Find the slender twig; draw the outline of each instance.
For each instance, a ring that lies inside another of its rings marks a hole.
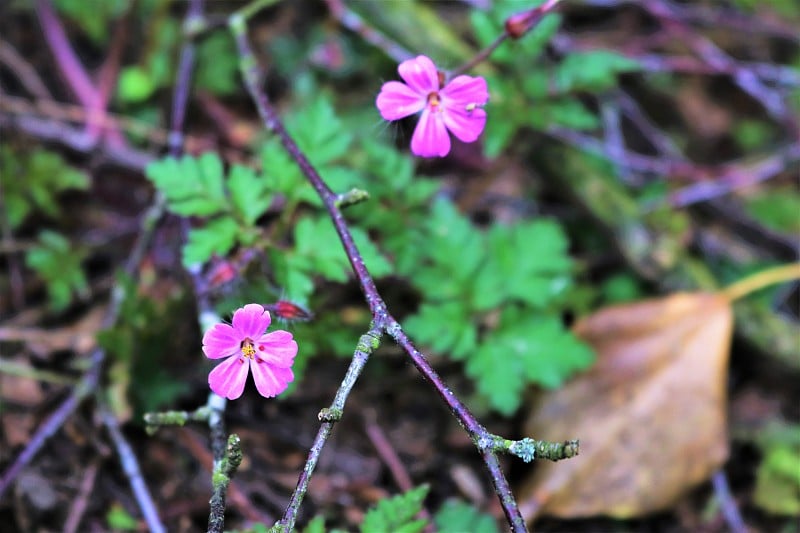
[[[718,470],[712,476],[712,484],[724,518],[732,533],[747,533],[749,530],[742,517],[735,500],[731,493],[724,470]]]
[[[714,29],[725,28],[735,31],[743,31],[749,35],[753,33],[762,33],[791,40],[796,42],[800,41],[800,36],[790,22],[780,20],[776,17],[756,17],[738,10],[724,7],[718,8],[712,4],[708,5],[691,3],[681,4],[671,2],[672,15],[681,20],[713,27]],[[627,5],[642,7],[643,2],[639,0],[572,0],[568,5],[597,7],[602,8],[617,8]]]
[[[734,165],[729,165],[722,169],[721,175],[713,181],[700,181],[677,190],[669,195],[668,203],[673,207],[679,208],[720,197],[737,190],[743,189],[769,179],[779,174],[788,168],[796,168],[800,162],[800,145],[791,145],[754,164],[745,163]]]
[[[214,488],[210,502],[211,511],[210,511],[207,533],[222,533],[224,529],[224,514],[226,502],[227,489],[233,476],[238,468],[243,458],[238,435],[233,434],[228,437],[224,455],[218,465],[215,465],[212,477]]]
[[[348,8],[342,0],[325,0],[331,14],[344,27],[358,34],[367,42],[374,46],[399,63],[413,56],[413,53],[388,38],[374,28],[365,23],[362,17]]]
[[[8,67],[17,77],[22,84],[32,95],[38,99],[52,99],[52,95],[36,71],[14,48],[10,43],[0,39],[0,61]]]
[[[64,523],[63,533],[76,533],[89,502],[89,497],[94,486],[97,474],[102,458],[92,460],[84,474],[77,495],[66,519]]]
[[[105,117],[105,102],[78,59],[67,38],[66,33],[49,0],[37,0],[35,5],[37,14],[46,41],[60,71],[78,100],[86,109],[90,116]],[[87,121],[87,135],[92,141],[96,141],[105,135],[115,145],[123,145],[124,141],[115,127],[104,130],[97,125],[102,121]]]
[[[649,0],[643,3],[648,11],[660,19],[666,28],[672,31],[683,42],[688,44],[691,48],[702,60],[715,69],[730,69],[733,81],[746,93],[758,101],[773,118],[784,123],[790,115],[788,106],[781,95],[772,89],[766,86],[750,70],[738,68],[734,60],[709,39],[690,30],[688,26],[673,15],[671,6],[665,2],[658,0]]]
[[[33,459],[49,438],[53,436],[84,400],[94,392],[98,384],[105,355],[104,349],[96,348],[89,357],[89,369],[67,397],[36,430],[25,447],[0,477],[0,497],[28,463]],[[144,214],[138,239],[131,251],[123,271],[133,276],[148,246],[157,222],[165,210],[163,203],[157,202]],[[124,293],[120,287],[116,287],[112,294],[107,312],[100,329],[107,329],[115,323],[119,315]]]
[[[54,56],[59,70],[78,100],[85,108],[90,109],[95,105],[97,98],[97,92],[90,79],[77,57],[67,37],[66,33],[49,0],[36,0],[35,7],[44,36],[51,52]]]
[[[508,38],[519,39],[536,26],[544,16],[554,10],[560,0],[547,0],[539,6],[512,15],[506,20],[505,27],[499,36],[491,43],[464,64],[449,73],[451,77],[470,71],[481,62],[485,60]]]
[[[115,416],[101,400],[99,408],[101,419],[108,431],[116,450],[118,456],[137,502],[150,531],[158,533],[167,531],[159,517],[158,511],[145,482],[134,451],[121,432],[118,421]]]
[[[397,486],[401,491],[405,492],[413,488],[413,483],[408,472],[399,456],[391,444],[377,421],[377,415],[373,409],[368,409],[364,414],[364,430],[381,459],[389,470]]]
[[[364,430],[378,454],[389,470],[397,486],[401,491],[406,492],[414,488],[413,482],[409,474],[402,461],[384,432],[377,421],[377,415],[373,409],[368,409],[363,416],[364,420]],[[423,507],[416,517],[430,523],[431,515],[427,509]],[[429,524],[429,531],[435,531],[432,525]]]
[[[266,128],[275,134],[322,200],[338,234],[373,317],[371,333],[362,337],[342,386],[338,391],[333,405],[320,413],[321,425],[296,488],[279,526],[283,531],[290,531],[294,525],[299,508],[321,451],[331,432],[333,425],[341,416],[345,398],[366,361],[370,352],[376,347],[383,332],[387,333],[406,351],[419,371],[434,387],[439,395],[472,438],[484,458],[495,489],[512,530],[518,532],[527,530],[511,490],[499,464],[497,452],[502,450],[514,453],[514,441],[503,440],[500,447],[496,437],[483,428],[467,408],[444,383],[423,354],[416,349],[399,324],[388,312],[385,302],[380,295],[357,247],[347,224],[337,204],[339,196],[332,191],[291,137],[276,112],[259,86],[261,74],[247,37],[246,18],[240,14],[235,14],[228,20],[240,57],[240,68],[247,89]]]
[[[345,377],[335,396],[333,403],[330,407],[322,410],[319,415],[321,425],[310,449],[306,463],[299,477],[296,488],[279,523],[286,533],[292,531],[310,479],[315,469],[322,450],[330,435],[334,425],[341,417],[346,400],[356,381],[360,375],[370,355],[379,345],[381,333],[379,329],[373,327],[369,332],[361,337]]]

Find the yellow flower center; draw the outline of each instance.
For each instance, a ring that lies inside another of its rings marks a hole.
[[[255,349],[252,342],[248,338],[242,342],[241,351],[242,355],[248,358],[253,359],[256,353]]]

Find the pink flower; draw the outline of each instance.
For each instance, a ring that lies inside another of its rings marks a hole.
[[[291,368],[298,349],[291,333],[281,330],[265,333],[271,322],[271,315],[259,304],[249,304],[235,311],[231,325],[220,323],[216,324],[205,333],[203,339],[203,352],[211,359],[228,358],[210,372],[208,380],[211,390],[217,394],[232,400],[238,398],[242,395],[249,369],[252,371],[257,390],[263,397],[273,397],[283,392],[294,378]]]
[[[385,120],[397,120],[421,111],[420,119],[412,137],[411,149],[414,154],[425,157],[444,156],[449,153],[451,146],[448,130],[460,140],[467,143],[475,141],[484,129],[487,113],[481,108],[488,100],[489,96],[485,78],[459,75],[440,89],[440,80],[438,71],[430,58],[420,55],[413,59],[406,60],[399,65],[398,72],[406,83],[392,81],[384,83],[375,103]]]

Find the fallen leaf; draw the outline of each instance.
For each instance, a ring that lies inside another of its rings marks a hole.
[[[580,321],[574,328],[575,333],[594,348],[598,356],[595,366],[560,389],[545,394],[532,409],[525,425],[525,435],[554,441],[580,438],[580,455],[568,461],[537,464],[534,473],[523,484],[520,493],[521,511],[528,522],[542,514],[564,517],[604,515],[626,518],[668,508],[688,489],[709,477],[727,459],[726,388],[728,360],[733,321],[730,300],[724,295],[704,293],[679,293],[668,297],[606,308]]]
[[[95,347],[95,336],[102,326],[102,322],[105,316],[106,310],[105,305],[97,305],[75,322],[62,327],[43,329],[31,327],[22,327],[9,325],[0,327],[0,342],[21,342],[25,344],[27,349],[39,359],[47,359],[53,352],[72,350],[81,354],[86,353]]]

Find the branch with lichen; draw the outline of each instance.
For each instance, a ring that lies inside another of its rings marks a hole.
[[[221,533],[224,529],[224,517],[226,496],[228,487],[232,478],[242,461],[243,456],[240,444],[240,438],[235,434],[231,434],[228,438],[222,459],[217,464],[216,460],[212,476],[212,482],[213,490],[210,505],[211,508],[209,517],[208,528],[208,533]]]
[[[526,527],[513,494],[499,464],[498,453],[507,452],[532,460],[540,450],[541,457],[555,460],[578,455],[578,441],[563,443],[527,440],[516,442],[502,439],[488,432],[446,385],[425,356],[413,344],[403,331],[399,322],[390,314],[384,301],[380,295],[358,249],[340,208],[342,196],[332,191],[287,131],[276,111],[261,88],[259,82],[263,77],[247,37],[247,18],[255,12],[249,8],[231,15],[229,25],[235,39],[240,58],[240,70],[249,93],[266,128],[276,135],[285,149],[320,197],[340,239],[373,317],[372,326],[368,335],[362,336],[347,374],[332,406],[320,413],[321,425],[298,483],[283,517],[273,530],[289,532],[293,529],[298,511],[317,461],[335,422],[341,417],[345,399],[372,350],[377,346],[383,333],[388,334],[404,349],[422,375],[430,382],[475,443],[483,457],[506,517],[514,532],[526,531]]]

